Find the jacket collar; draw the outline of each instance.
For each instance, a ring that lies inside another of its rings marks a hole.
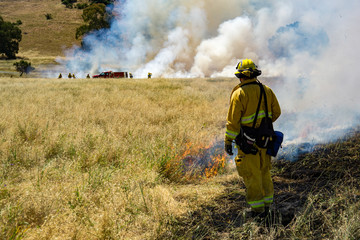
[[[244,84],[253,83],[251,82],[255,82],[258,80],[255,78],[251,79],[249,79],[244,81],[239,84],[240,87],[244,85]]]

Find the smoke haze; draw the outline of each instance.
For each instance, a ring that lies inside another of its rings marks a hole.
[[[359,124],[360,116],[359,97],[358,93],[360,86],[358,78],[360,71],[355,62],[360,54],[360,33],[357,26],[360,21],[360,0],[350,0],[345,3],[339,0],[330,1],[258,0],[253,1],[239,0],[129,0],[118,1],[109,9],[116,16],[109,29],[85,36],[84,41],[88,47],[86,51],[76,47],[67,51],[65,60],[58,60],[69,72],[74,72],[83,77],[88,73],[92,74],[107,70],[132,72],[136,78],[145,78],[150,71],[156,77],[233,77],[236,64],[242,58],[252,58],[263,72],[260,79],[273,88],[281,105],[283,114],[274,126],[285,133],[285,142],[290,143],[327,141],[339,136],[346,130]]]

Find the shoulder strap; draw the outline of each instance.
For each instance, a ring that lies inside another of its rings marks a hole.
[[[261,90],[264,94],[265,108],[265,110],[266,118],[269,118],[268,110],[267,99],[265,90],[263,84],[259,83],[260,85]]]
[[[255,128],[256,123],[257,119],[261,104],[262,98],[263,93],[264,95],[265,107],[266,121],[268,117],[269,119],[268,109],[266,93],[264,87],[262,83],[258,81],[254,82],[248,83],[246,83],[241,86],[242,87],[246,85],[255,84],[259,85],[260,89],[260,96],[257,108],[253,122],[252,128]]]
[[[255,128],[255,126],[257,119],[261,103],[262,99],[263,89],[261,83],[256,82],[260,87],[260,96],[257,108],[255,115],[255,119],[254,117],[252,128]]]

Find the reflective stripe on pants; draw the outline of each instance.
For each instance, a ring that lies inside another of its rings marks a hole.
[[[252,208],[260,208],[265,206],[264,201],[265,200],[262,200],[258,201],[248,202],[248,203],[251,207]]]
[[[266,154],[266,149],[259,149],[259,151],[256,155],[250,154],[244,154],[240,149],[237,156],[235,159],[237,169],[239,174],[243,179],[244,183],[246,187],[246,198],[248,203],[253,209],[261,212],[265,205],[270,205],[273,201],[273,195],[274,193],[273,184],[270,173],[271,165],[271,157]]]
[[[267,206],[267,204],[271,204],[273,201],[273,196],[269,196],[264,198],[264,202]]]

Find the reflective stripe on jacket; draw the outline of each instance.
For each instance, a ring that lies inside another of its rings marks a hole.
[[[232,94],[231,93],[230,105],[228,113],[226,126],[225,141],[228,142],[234,140],[240,132],[240,126],[246,126],[251,127],[253,123],[260,95],[260,87],[256,84],[250,84],[242,87],[242,85],[252,82],[256,82],[257,78],[254,79],[246,80],[241,83],[234,88]],[[281,110],[277,99],[274,93],[270,88],[263,84],[267,99],[268,109],[268,113],[273,122],[280,116]],[[263,98],[262,101],[255,126],[255,128],[260,127],[261,119],[265,117],[265,103]]]

